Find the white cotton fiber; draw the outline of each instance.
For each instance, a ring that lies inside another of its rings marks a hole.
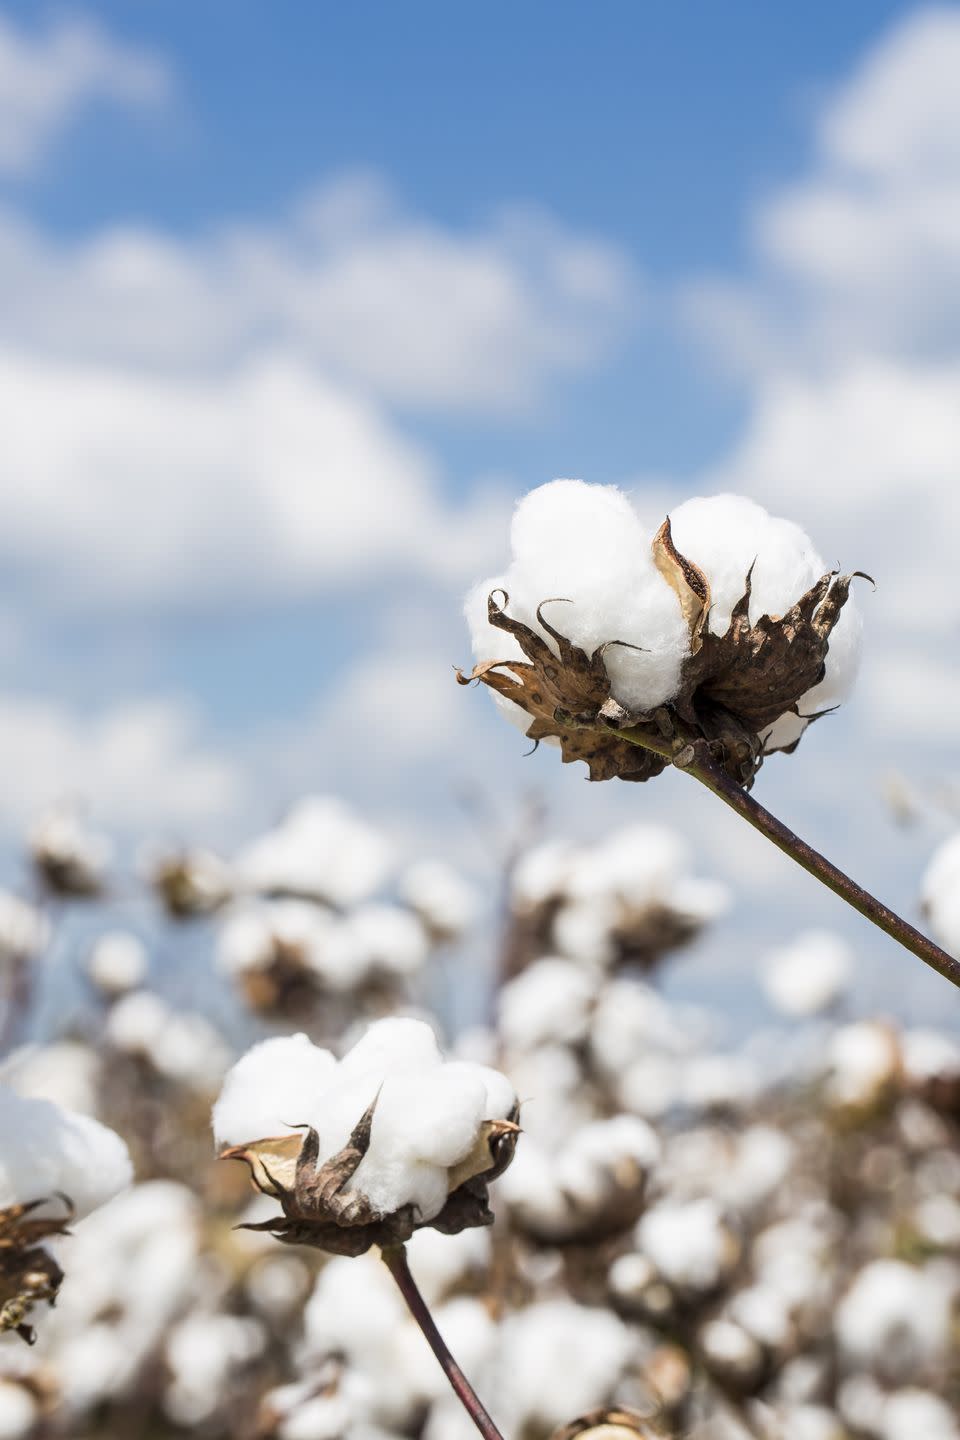
[[[330,1083],[336,1072],[336,1060],[330,1052],[313,1045],[305,1033],[269,1039],[252,1047],[229,1071],[213,1111],[213,1127],[217,1143],[233,1145],[284,1133],[288,1127],[306,1121],[308,1108]]]
[[[488,623],[487,598],[493,589],[507,592],[507,614],[537,629],[536,607],[546,600],[544,619],[588,653],[613,641],[628,642],[605,650],[604,659],[614,698],[630,710],[645,711],[669,701],[677,692],[683,663],[689,652],[689,634],[674,591],[656,568],[651,548],[654,533],[646,529],[625,495],[614,487],[590,485],[578,480],[556,480],[529,493],[517,506],[511,532],[512,560],[505,573],[471,590],[465,610],[477,661],[521,659],[519,642]],[[753,565],[750,617],[754,623],[762,613],[781,616],[824,574],[827,568],[807,535],[794,523],[770,516],[760,505],[742,496],[723,495],[686,501],[670,514],[674,546],[705,573],[711,586],[710,630],[723,634]],[[824,679],[799,699],[801,718],[846,698],[858,666],[861,625],[855,602],[849,598],[830,638]],[[763,735],[769,749],[782,748],[798,738],[804,727],[800,717],[786,714]],[[496,697],[525,731],[531,722],[522,710]]]
[[[513,639],[489,625],[486,616],[487,593],[498,584],[509,594],[508,614],[535,627],[537,605],[548,599],[567,601],[544,606],[543,613],[549,623],[590,654],[604,643],[620,640],[643,649],[612,646],[604,655],[616,698],[629,708],[645,709],[663,702],[674,692],[688,644],[687,631],[673,592],[656,570],[650,550],[650,538],[626,496],[614,487],[589,485],[579,480],[556,480],[529,493],[516,508],[511,535],[513,561],[501,580],[476,588],[467,600],[467,612],[477,660],[519,657],[520,651]]]
[[[704,572],[711,586],[710,631],[722,635],[729,626],[732,610],[744,592],[746,575],[753,564],[749,617],[753,624],[764,614],[781,617],[829,569],[809,538],[795,523],[769,515],[764,508],[743,496],[726,494],[689,499],[670,513],[673,540],[677,549]],[[802,717],[845,700],[856,677],[859,662],[862,622],[855,599],[851,594],[830,637],[824,679],[801,698],[798,708]],[[782,717],[765,737],[769,750],[790,743],[803,733],[796,716]]]
[[[796,1018],[811,1016],[829,1008],[843,995],[851,977],[853,966],[853,956],[849,946],[838,936],[828,931],[805,931],[791,944],[772,953],[765,963],[763,971],[764,987],[772,1003],[785,1015]]]
[[[28,959],[41,951],[48,942],[50,929],[48,921],[40,911],[18,896],[6,890],[0,890],[0,960],[7,961]]]
[[[879,1259],[866,1264],[836,1308],[834,1323],[837,1342],[846,1359],[894,1376],[914,1374],[915,1369],[945,1360],[951,1345],[952,1291],[945,1278],[931,1269],[925,1270],[894,1259]]]
[[[922,900],[933,934],[946,949],[956,956],[960,956],[960,833],[952,836],[935,851],[929,863],[922,882]]]
[[[537,961],[505,986],[500,994],[499,1031],[508,1047],[518,1051],[531,1050],[542,1044],[556,1042],[575,1044],[586,1036],[596,986],[588,971],[572,961],[548,957]]]
[[[86,1215],[126,1187],[132,1180],[132,1167],[126,1145],[117,1134],[90,1117],[66,1110],[46,1100],[25,1098],[0,1085],[0,1207],[52,1198],[59,1192],[69,1197],[79,1218]]]
[[[647,1212],[639,1224],[637,1233],[641,1248],[667,1282],[702,1291],[711,1290],[722,1278],[732,1257],[730,1236],[718,1206],[711,1198],[703,1198],[684,1203],[665,1200]]]
[[[384,1215],[412,1203],[424,1221],[435,1217],[448,1196],[448,1171],[473,1149],[485,1120],[504,1118],[516,1103],[507,1079],[484,1067],[461,1061],[444,1063],[432,1028],[423,1021],[394,1017],[374,1023],[340,1062],[302,1036],[265,1041],[248,1052],[230,1072],[214,1111],[214,1130],[220,1142],[241,1143],[284,1133],[291,1125],[310,1124],[319,1132],[320,1164],[341,1149],[369,1106],[376,1100],[368,1148],[350,1183]]]
[[[236,870],[242,885],[262,892],[311,897],[339,905],[350,905],[369,896],[383,880],[391,858],[387,841],[340,802],[330,797],[308,797],[295,806],[282,823],[249,845],[236,860]]]

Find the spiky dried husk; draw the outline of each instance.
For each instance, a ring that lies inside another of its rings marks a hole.
[[[558,654],[535,629],[506,614],[509,597],[501,590],[488,596],[488,623],[515,637],[527,660],[481,661],[468,676],[457,670],[459,683],[481,682],[521,707],[532,717],[526,734],[535,741],[549,737],[559,739],[563,761],[585,760],[592,781],[613,778],[644,781],[662,772],[669,760],[616,734],[627,729],[642,740],[644,732],[661,748],[665,739],[677,751],[695,739],[707,740],[715,757],[739,784],[749,786],[766,753],[759,734],[785,713],[800,714],[799,701],[823,679],[830,637],[845,604],[854,575],[825,574],[782,616],[761,615],[754,624],[749,619],[753,566],[745,577],[744,589],[723,636],[709,631],[710,587],[704,572],[674,547],[668,518],[653,541],[653,556],[658,569],[675,592],[689,631],[689,650],[674,697],[653,712],[628,713],[612,697],[603,654],[610,645],[625,643],[613,638],[589,655],[543,618],[543,601],[536,611],[538,625],[555,642]],[[820,718],[822,712],[803,716],[808,722]]]
[[[588,765],[590,780],[620,779],[644,781],[663,771],[668,761],[620,738],[598,718],[610,695],[610,681],[603,659],[607,647],[622,643],[613,639],[589,655],[543,618],[543,600],[537,609],[537,623],[556,641],[557,655],[537,631],[505,613],[510,598],[505,591],[493,591],[488,598],[489,624],[515,637],[527,660],[482,661],[467,675],[457,669],[457,681],[464,685],[478,680],[531,715],[531,723],[525,733],[536,742],[550,737],[559,740],[563,764],[582,760]]]
[[[377,1099],[374,1099],[352,1132],[344,1148],[319,1165],[319,1137],[314,1127],[304,1127],[305,1135],[288,1135],[230,1148],[222,1157],[242,1160],[249,1166],[254,1183],[262,1192],[278,1198],[283,1213],[262,1222],[246,1224],[239,1228],[266,1232],[288,1244],[303,1245],[341,1255],[358,1256],[375,1245],[388,1246],[405,1243],[416,1229],[428,1226],[447,1234],[494,1223],[488,1197],[488,1183],[501,1174],[512,1158],[520,1128],[511,1121],[487,1123],[482,1139],[491,1142],[483,1157],[477,1159],[478,1173],[468,1173],[471,1167],[458,1167],[461,1176],[438,1214],[425,1222],[412,1204],[386,1214],[376,1208],[362,1190],[351,1188],[351,1181],[369,1147]]]
[[[73,1206],[65,1196],[57,1196],[65,1205],[66,1213],[58,1217],[37,1217],[33,1212],[49,1202],[44,1199],[0,1209],[0,1333],[13,1331],[29,1344],[33,1344],[37,1335],[27,1319],[34,1306],[41,1303],[54,1304],[64,1274],[58,1264],[39,1242],[52,1236],[68,1234],[66,1227],[73,1215]]]

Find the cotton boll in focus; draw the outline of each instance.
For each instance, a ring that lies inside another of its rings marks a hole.
[[[104,995],[113,996],[122,994],[143,984],[148,971],[149,959],[146,947],[138,936],[130,932],[120,930],[103,933],[95,942],[87,958],[86,968],[91,980]]]
[[[330,1052],[313,1045],[305,1033],[263,1041],[246,1052],[227,1074],[221,1094],[213,1109],[213,1129],[219,1144],[241,1144],[251,1139],[282,1134],[292,1125],[300,1124],[336,1075],[336,1060]]]
[[[924,875],[921,888],[922,903],[934,936],[950,953],[960,957],[960,834],[956,834],[943,843],[933,854]]]
[[[673,542],[680,553],[704,572],[711,588],[710,632],[721,636],[729,628],[733,608],[744,593],[747,574],[752,565],[749,619],[754,625],[762,614],[780,617],[824,574],[826,568],[808,536],[794,523],[771,516],[762,506],[744,496],[726,493],[710,497],[694,497],[677,506],[670,515]]]
[[[826,573],[827,567],[805,532],[792,522],[771,516],[760,506],[743,496],[726,494],[688,500],[671,512],[672,539],[678,550],[705,573],[711,588],[710,632],[721,636],[728,629],[734,606],[744,592],[747,573],[752,565],[749,619],[754,625],[763,613],[780,618]],[[853,597],[848,600],[830,637],[823,680],[806,692],[797,705],[801,716],[813,714],[846,698],[857,675],[862,623]],[[763,734],[768,750],[792,744],[805,727],[793,716],[785,716]]]
[[[849,946],[839,937],[827,931],[809,931],[802,934],[790,945],[773,953],[764,966],[764,986],[773,1004],[785,1015],[799,1018],[816,1014],[832,1006],[843,994],[851,976],[853,956]]]
[[[531,492],[517,505],[511,534],[513,560],[501,583],[510,598],[508,613],[535,628],[537,605],[557,597],[568,603],[543,606],[546,619],[589,655],[606,642],[617,640],[642,648],[610,647],[604,657],[614,696],[631,709],[650,709],[668,699],[676,688],[683,658],[688,648],[688,634],[673,593],[654,567],[645,530],[627,498],[614,487],[592,486],[576,480],[556,480]],[[483,621],[483,592],[474,591],[467,603],[477,660],[518,658],[517,647],[508,648],[511,638]]]

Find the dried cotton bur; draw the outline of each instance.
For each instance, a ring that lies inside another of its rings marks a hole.
[[[592,780],[648,781],[673,764],[703,784],[793,859],[959,988],[960,963],[865,891],[747,794],[766,755],[794,751],[807,727],[846,699],[858,667],[861,621],[849,591],[854,575],[829,571],[802,530],[743,497],[726,494],[682,503],[651,537],[621,490],[560,479],[529,493],[516,508],[511,529],[512,561],[505,574],[477,585],[465,602],[476,662],[469,675],[457,670],[459,683],[481,682],[530,739],[558,745],[564,763],[583,760]]]

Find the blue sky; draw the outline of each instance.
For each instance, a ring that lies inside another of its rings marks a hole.
[[[955,768],[956,670],[945,664],[960,624],[951,578],[960,525],[950,498],[960,465],[960,236],[958,232],[960,7],[892,4],[515,6],[238,4],[94,3],[66,10],[0,0],[0,741],[9,769],[0,827],[11,838],[35,810],[68,792],[120,830],[234,839],[303,790],[334,787],[420,843],[480,854],[459,797],[473,786],[506,816],[521,790],[540,786],[562,825],[591,832],[642,812],[690,827],[703,861],[743,883],[755,931],[770,942],[806,919],[833,924],[837,910],[668,781],[643,792],[584,786],[541,756],[525,765],[481,696],[453,691],[449,666],[468,659],[458,606],[467,583],[502,563],[512,500],[557,473],[627,485],[654,518],[688,492],[738,488],[809,526],[826,558],[880,573],[860,700],[760,777],[764,796],[813,833],[829,834],[850,866],[911,908],[927,851],[952,820],[937,797]],[[928,818],[906,835],[891,826],[881,790],[890,769],[907,769]],[[921,710],[923,744],[903,744]]]

